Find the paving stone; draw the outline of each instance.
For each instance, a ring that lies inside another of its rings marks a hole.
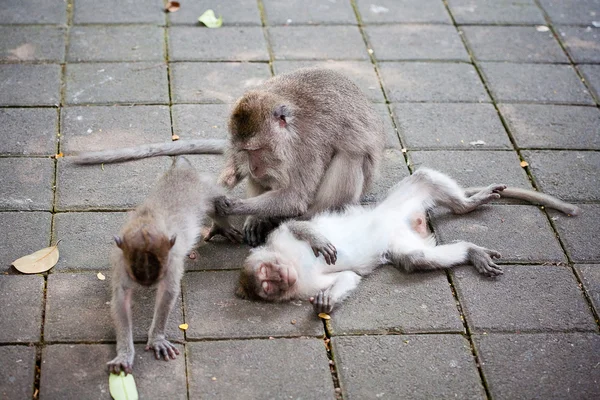
[[[143,201],[159,177],[167,171],[171,163],[169,157],[159,157],[122,164],[113,164],[89,166],[79,166],[59,158],[57,177],[57,194],[56,209],[63,211],[71,211],[93,209],[116,209],[133,208]]]
[[[68,55],[68,61],[80,62],[85,61],[157,61],[164,60],[164,28],[152,26],[74,26],[70,31],[70,35]]]
[[[37,65],[27,64],[5,64],[0,66],[0,105],[58,105],[60,96],[59,91],[60,85],[61,69],[60,65],[46,64]]]
[[[44,341],[116,341],[113,323],[110,313],[111,289],[111,273],[104,271],[105,280],[99,280],[94,272],[89,272],[73,274],[67,273],[53,273],[48,276],[44,337]],[[133,322],[133,337],[134,341],[146,342],[153,315],[156,288],[150,289],[141,288],[135,291],[132,310]],[[177,326],[183,322],[183,316],[179,300],[171,312],[166,331],[166,335],[169,340],[183,341],[183,333]]]
[[[197,18],[204,13],[207,9],[213,9],[217,17],[223,15],[223,26],[236,25],[250,25],[261,26],[261,18],[259,13],[259,9],[255,0],[240,0],[233,2],[215,2],[211,0],[198,0],[191,2],[186,2],[184,7],[181,7],[177,12],[167,14],[171,24],[179,24],[200,25]]]
[[[600,66],[596,65],[582,65],[577,68],[582,74],[590,89],[596,98],[596,99],[600,99]]]
[[[325,348],[321,339],[275,339],[273,340],[241,340],[191,343],[187,345],[188,374],[190,398],[232,399],[281,398],[316,399],[335,399]],[[293,359],[293,363],[285,361]]]
[[[466,26],[461,28],[469,46],[476,59],[484,61],[497,61],[528,62],[569,63],[569,60],[550,30],[542,33],[534,27],[478,26]]]
[[[451,24],[452,22],[442,2],[434,0],[407,0],[403,1],[391,0],[379,0],[375,3],[370,0],[356,0],[356,1],[361,18],[364,23],[387,23],[391,22],[400,23],[438,23]]]
[[[503,266],[504,275],[491,279],[478,274],[473,268],[461,268],[454,271],[454,283],[465,315],[472,331],[481,332],[497,331],[512,332],[584,331],[597,331],[597,326],[575,278],[570,268],[562,266],[513,266]]]
[[[600,205],[594,204],[578,204],[582,211],[581,216],[575,217],[569,217],[554,211],[549,212],[555,224],[560,237],[563,242],[570,257],[575,262],[596,262],[600,261],[600,249],[598,246],[598,238],[600,234]]]
[[[589,297],[596,311],[596,313],[600,313],[600,265],[591,265],[577,265],[574,267],[581,278],[585,291]]]
[[[584,62],[596,63],[600,62],[600,33],[594,28],[588,27],[559,26],[558,31],[560,40],[564,43],[570,55],[576,63],[586,63]]]
[[[382,120],[384,124],[384,129],[386,133],[386,148],[400,149],[401,147],[400,141],[397,133],[392,121],[391,117],[390,112],[386,104],[372,104],[376,111],[378,111],[381,116]]]
[[[309,26],[296,27],[283,26],[268,28],[269,36],[275,60],[318,60],[322,59],[345,60],[369,60],[367,50],[358,27],[354,26]],[[326,42],[322,38],[327,38]]]
[[[248,255],[250,250],[249,246],[245,244],[235,244],[231,243],[225,239],[213,239],[208,243],[204,242],[200,240],[198,245],[195,250],[197,258],[192,260],[188,258],[185,265],[187,270],[204,270],[227,269],[234,269],[241,268],[245,259]],[[243,222],[234,225],[242,232]]]
[[[173,102],[178,103],[232,103],[246,91],[260,84],[271,77],[268,65],[261,63],[176,63],[171,65],[171,86]]]
[[[54,196],[53,188],[54,172],[54,161],[50,159],[32,158],[0,158],[0,173],[3,177],[0,189],[0,209],[11,210],[51,210]]]
[[[33,394],[33,386],[35,371],[35,355],[36,351],[34,347],[20,346],[2,346],[0,349],[0,363],[3,367],[0,371],[0,397],[7,399],[17,399],[32,398]]]
[[[512,149],[512,145],[495,108],[489,104],[476,104],[440,103],[436,104],[424,103],[404,103],[393,105],[394,117],[399,130],[406,144],[409,149]]]
[[[109,382],[106,363],[112,359],[115,355],[114,345],[104,344],[57,344],[44,347],[42,354],[40,397],[46,399],[105,399],[110,398],[109,389]],[[135,345],[136,352],[134,368],[134,374],[139,398],[156,398],[183,399],[187,398],[186,393],[185,361],[183,356],[168,362],[154,360],[154,354],[144,351],[144,345]],[[183,346],[177,345],[182,355],[184,351]]]
[[[537,6],[534,0],[520,0],[517,2],[513,0],[448,0],[448,5],[455,21],[459,24],[545,24],[545,20],[541,11]]]
[[[513,151],[491,151],[483,150],[481,151],[413,151],[409,153],[415,167],[428,167],[446,173],[464,187],[485,186],[496,183],[531,189],[526,173],[520,166],[518,156]]]
[[[73,20],[75,24],[90,23],[104,23],[108,24],[127,23],[136,23],[165,24],[164,4],[162,0],[150,0],[146,1],[126,0],[107,0],[100,3],[95,0],[76,0],[74,3],[74,9]]]
[[[58,114],[56,109],[46,108],[0,108],[0,153],[14,155],[47,155],[56,154],[57,147],[56,140],[58,129]]]
[[[364,203],[370,203],[379,201],[385,198],[390,188],[401,180],[409,175],[409,171],[402,153],[396,149],[388,149],[385,150],[379,173],[379,177],[373,182],[371,189],[365,194],[361,200]]]
[[[43,0],[3,0],[0,4],[0,24],[65,24],[67,21],[67,1]]]
[[[189,325],[186,335],[187,339],[224,338],[236,338],[292,336],[317,336],[323,334],[323,327],[318,317],[314,314],[312,307],[308,301],[298,301],[282,303],[272,303],[243,300],[234,295],[240,271],[212,271],[203,272],[186,273],[183,282],[183,289],[186,321]]]
[[[491,397],[497,399],[530,398],[548,399],[583,398],[593,399],[600,397],[600,377],[596,366],[600,361],[600,336],[593,333],[534,334],[526,335],[504,334],[478,335],[474,337],[479,356],[482,361],[481,365]]]
[[[60,245],[60,258],[54,270],[62,271],[71,269],[78,270],[97,270],[109,268],[109,253],[115,245],[113,238],[120,230],[126,219],[126,213],[87,212],[89,213],[60,213],[55,215],[54,229],[56,238],[63,240]]]
[[[128,104],[135,103],[139,104],[150,103],[168,103],[169,99],[166,64],[162,62],[138,62],[136,63],[105,63],[83,64],[68,64],[66,68],[66,101],[70,104],[84,104],[88,103],[105,104],[124,103]]]
[[[169,56],[171,61],[186,60],[195,60],[204,61],[208,60],[225,61],[269,61],[269,56],[265,39],[262,28],[258,27],[225,27],[217,29],[178,26],[169,28]]]
[[[300,68],[311,67],[328,68],[344,74],[356,84],[366,95],[372,102],[385,102],[385,100],[377,75],[373,66],[370,61],[343,61],[325,60],[323,61],[275,61],[273,65],[276,74],[288,73],[296,70]]]
[[[272,25],[315,24],[356,24],[357,22],[351,3],[347,1],[331,1],[309,0],[301,1],[283,2],[276,0],[264,0],[263,2],[267,23]]]
[[[575,6],[571,3],[560,0],[540,0],[540,4],[546,11],[553,23],[560,24],[577,24],[588,25],[597,20],[600,13],[600,3],[596,0],[579,0]]]
[[[359,334],[379,334],[389,332],[463,332],[464,329],[445,272],[421,273],[406,274],[391,266],[384,266],[361,282],[355,292],[334,311],[330,322],[332,335]]]
[[[0,331],[0,342],[36,342],[40,340],[40,333],[41,329],[44,285],[44,278],[40,275],[34,275],[26,276],[18,275],[14,276],[0,275],[0,324],[3,328]]]
[[[60,62],[64,60],[65,47],[64,38],[64,29],[57,27],[49,27],[45,26],[37,27],[32,26],[28,27],[0,26],[0,37],[2,37],[2,42],[0,42],[0,60],[19,61],[53,61]]]
[[[483,62],[480,66],[491,93],[497,102],[523,102],[546,103],[589,104],[593,104],[593,100],[571,66],[563,65],[519,64]]]
[[[489,97],[473,65],[460,63],[445,63],[439,62],[435,63],[415,62],[383,62],[379,64],[382,76],[383,86],[390,101],[397,102],[490,102]]]
[[[468,341],[460,335],[394,335],[385,336],[336,337],[332,339],[336,365],[344,398],[350,399],[447,398],[473,398],[482,399],[486,398],[474,361]]]
[[[522,148],[600,149],[600,111],[594,107],[550,105],[520,104],[516,105],[502,104],[498,106],[518,146]]]
[[[182,104],[172,106],[173,129],[173,133],[179,136],[183,139],[206,139],[210,138],[223,139],[228,139],[228,130],[227,125],[231,107],[230,105],[214,104]]]
[[[379,60],[436,60],[459,61],[470,61],[469,56],[455,27],[450,25],[414,25],[391,25],[369,26],[365,29],[375,56]]]
[[[600,201],[600,153],[588,151],[532,151],[522,151],[523,156],[529,163],[530,170],[542,191],[568,201],[589,200]]]
[[[111,106],[77,107],[62,108],[61,127],[61,151],[68,155],[73,152],[103,150],[118,147],[125,147],[158,142],[165,142],[171,140],[171,126],[170,115],[168,106],[125,106],[119,107]]]
[[[0,232],[0,271],[4,273],[9,270],[16,271],[11,265],[13,261],[23,256],[34,252],[49,245],[50,238],[51,216],[50,212],[2,212],[0,215],[0,224],[3,228]]]
[[[497,261],[498,263],[521,262],[565,262],[565,257],[552,229],[545,215],[537,207],[520,205],[485,205],[468,214],[457,216],[443,210],[435,209],[432,222],[439,243],[450,243],[460,240],[471,242],[477,245],[498,251],[502,254],[502,258]]]

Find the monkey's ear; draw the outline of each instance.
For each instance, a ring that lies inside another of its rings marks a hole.
[[[176,241],[176,236],[178,235],[174,234],[171,238],[169,242],[170,243],[170,247],[171,249],[174,245]]]
[[[288,120],[291,116],[291,110],[285,105],[279,105],[274,109],[273,114],[274,117],[279,120],[280,127],[282,127],[282,128],[286,126],[288,122]]]
[[[122,239],[118,236],[115,235],[114,238],[114,240],[117,246],[122,249],[123,247],[123,243]]]

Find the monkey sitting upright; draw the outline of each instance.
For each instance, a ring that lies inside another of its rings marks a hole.
[[[301,216],[307,218],[321,211],[337,209],[349,204],[357,204],[374,179],[382,157],[385,143],[385,133],[382,120],[365,95],[355,84],[343,75],[328,69],[308,68],[274,77],[244,94],[235,104],[229,120],[230,145],[226,155],[226,162],[219,181],[231,189],[247,176],[247,199],[220,198],[216,207],[220,215],[249,215],[244,225],[245,238],[250,245],[255,246],[264,241],[266,234],[282,219]],[[73,162],[84,164],[117,162],[160,155],[219,152],[222,145],[217,141],[194,140],[150,145],[141,147],[80,154]]]
[[[498,185],[491,185],[487,188],[467,189],[469,196],[449,177],[437,171],[421,168],[411,176],[404,179],[393,188],[385,200],[373,208],[356,206],[339,213],[323,213],[307,221],[287,221],[268,236],[266,245],[252,250],[244,265],[236,294],[241,297],[277,301],[283,301],[298,298],[309,298],[317,312],[328,313],[354,290],[363,276],[369,274],[379,265],[391,263],[408,271],[442,269],[466,263],[472,264],[480,274],[492,277],[503,273],[492,259],[501,257],[499,253],[468,242],[460,242],[438,246],[434,237],[427,229],[426,211],[436,205],[447,207],[457,214],[466,213],[501,196],[529,200],[572,214],[579,213],[577,207],[545,194]]]
[[[220,194],[221,190],[207,177],[201,177],[188,161],[183,157],[177,157],[168,172],[162,176],[154,190],[143,203],[131,213],[119,236],[115,236],[116,247],[111,254],[111,262],[113,270],[111,308],[117,335],[117,356],[107,364],[110,371],[118,374],[122,369],[126,374],[131,372],[134,359],[131,306],[133,288],[141,286],[148,287],[158,283],[154,314],[148,336],[146,350],[153,350],[157,359],[162,357],[166,360],[175,358],[179,353],[175,346],[165,338],[165,329],[169,314],[179,295],[181,278],[183,274],[185,257],[193,247],[200,233],[202,221],[205,215],[212,216],[214,220],[210,235],[221,234],[233,241],[242,241],[242,235],[229,225],[227,218],[214,216],[214,197]]]

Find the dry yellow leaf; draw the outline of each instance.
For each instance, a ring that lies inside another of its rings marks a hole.
[[[186,323],[182,324],[180,324],[179,327],[180,329],[185,331],[186,330],[188,329],[189,325]]]
[[[325,313],[319,313],[318,316],[319,318],[327,320],[331,319],[330,315],[329,315]]]
[[[165,11],[168,12],[174,12],[178,11],[180,7],[180,3],[176,1],[169,1],[165,7]]]
[[[54,155],[54,158],[60,158],[64,157],[64,155],[61,151],[60,153]]]
[[[528,162],[524,161],[521,161],[520,164],[520,166],[524,168],[528,166],[529,165]]]
[[[106,279],[105,275],[104,275],[100,272],[97,273],[97,278],[100,280],[104,280]]]
[[[176,141],[180,139],[181,138],[177,135],[175,134],[173,135],[172,136],[172,141]]]
[[[20,258],[11,263],[19,271],[26,274],[31,274],[45,272],[55,266],[59,258],[58,244],[60,241],[53,246],[44,248],[26,256]]]

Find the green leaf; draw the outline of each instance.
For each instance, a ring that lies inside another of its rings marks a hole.
[[[222,16],[219,16],[219,18],[216,18],[214,11],[211,9],[207,9],[198,19],[198,21],[204,24],[206,27],[211,28],[218,28],[222,26]]]
[[[137,389],[134,378],[132,374],[125,375],[122,371],[119,375],[113,374],[111,373],[109,377],[109,387],[110,393],[114,400],[138,400],[138,394]]]

